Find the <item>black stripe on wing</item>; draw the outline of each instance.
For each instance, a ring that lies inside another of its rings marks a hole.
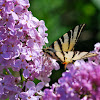
[[[61,36],[62,41],[64,44],[64,36]]]
[[[69,39],[71,39],[69,40],[70,41],[70,43],[68,47],[69,47],[69,50],[73,50],[74,47],[80,35],[80,34],[84,26],[85,26],[85,24],[77,25],[77,26],[68,32],[68,36],[70,36]],[[72,43],[73,43],[73,46]],[[71,34],[69,35],[69,34]],[[70,48],[70,47],[72,47]],[[71,36],[70,35],[71,35]]]
[[[52,58],[53,58],[53,55],[49,52],[47,52],[48,55]]]
[[[52,58],[57,60],[58,61],[63,61],[59,58],[61,57],[58,57],[56,53],[57,53],[53,48],[49,48],[46,50],[46,54],[47,54]],[[53,47],[54,47],[53,43],[52,46]]]
[[[68,50],[70,47],[70,42],[71,36],[73,32],[70,32],[73,30],[71,30],[67,32],[68,36]]]
[[[84,28],[85,24],[80,24],[82,25],[79,25],[78,31],[76,39],[76,43],[78,39],[83,28]]]
[[[58,39],[57,41],[59,46],[62,52],[62,45],[60,40]]]

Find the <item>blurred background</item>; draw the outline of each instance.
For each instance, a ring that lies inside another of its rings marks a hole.
[[[100,41],[100,0],[29,0],[30,2],[30,6],[29,10],[32,12],[33,16],[37,17],[40,20],[44,20],[47,28],[48,28],[47,34],[48,32],[48,37],[49,43],[46,45],[48,46],[53,42],[63,35],[65,33],[76,26],[77,25],[84,23],[86,24],[85,28],[83,30],[80,38],[76,46],[75,45],[75,50],[86,51],[92,51],[94,48],[94,44]],[[60,71],[52,72],[58,74],[55,76],[51,76],[51,82],[57,81],[57,80],[61,75],[62,71],[63,73],[63,68],[61,68]]]

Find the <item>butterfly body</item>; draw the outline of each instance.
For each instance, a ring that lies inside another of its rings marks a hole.
[[[95,56],[98,54],[86,52],[74,51],[74,47],[79,37],[82,30],[85,25],[86,24],[80,24],[82,25],[78,25],[74,28],[66,33],[60,38],[53,43],[47,48],[43,49],[43,52],[47,55],[54,59],[56,59],[56,60],[61,62],[63,64],[68,65],[66,64],[71,63],[76,60],[83,59],[94,56]]]

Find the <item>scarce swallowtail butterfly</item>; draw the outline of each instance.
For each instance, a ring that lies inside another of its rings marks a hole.
[[[72,62],[80,59],[84,59],[90,57],[98,55],[96,53],[82,52],[78,51],[74,51],[74,47],[79,37],[82,30],[85,25],[86,24],[80,24],[82,25],[78,25],[74,28],[66,33],[61,37],[50,45],[48,48],[44,48],[43,51],[44,53],[52,58],[57,60],[58,61],[59,61],[63,64],[65,64],[65,68],[66,70],[66,66],[68,63],[72,63]]]

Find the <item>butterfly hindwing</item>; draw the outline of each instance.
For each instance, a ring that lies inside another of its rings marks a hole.
[[[98,54],[94,53],[85,52],[75,51],[67,51],[69,52],[64,52],[65,56],[65,60],[66,58],[65,62],[69,62],[70,63],[72,61],[83,59],[85,59],[89,57],[96,56]]]
[[[94,53],[85,52],[75,51],[67,51],[69,52],[61,51],[57,51],[53,54],[52,54],[54,59],[56,59],[56,60],[61,62],[65,64],[72,63],[74,61],[82,59],[85,59],[89,57],[95,56],[98,54]]]

